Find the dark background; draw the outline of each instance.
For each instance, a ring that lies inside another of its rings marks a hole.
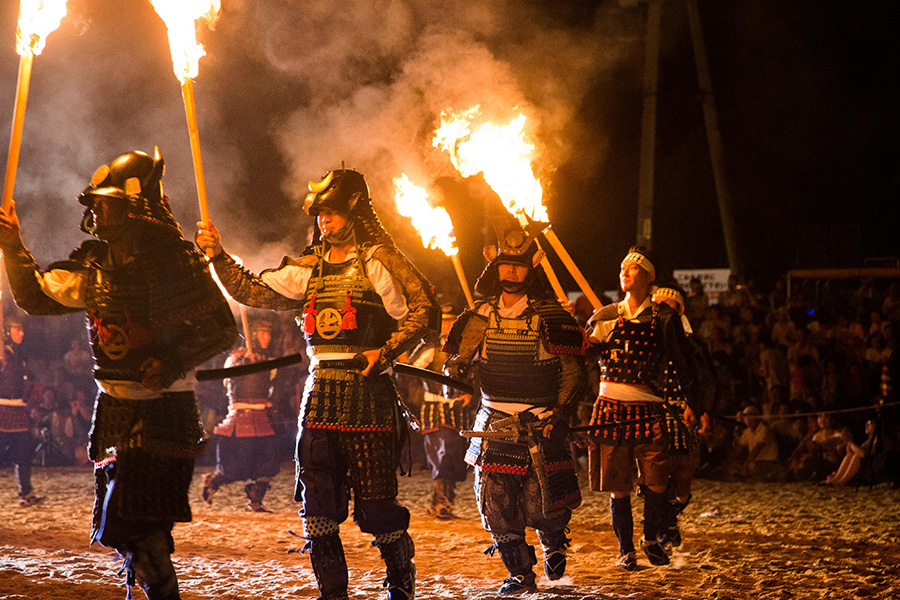
[[[414,232],[393,212],[390,180],[403,172],[425,185],[451,213],[471,284],[482,268],[481,248],[490,236],[483,216],[500,205],[479,177],[463,181],[430,142],[441,110],[481,104],[486,114],[508,119],[518,109],[527,115],[540,151],[536,163],[553,227],[597,290],[615,288],[618,263],[636,235],[646,5],[628,1],[351,2],[270,0],[226,0],[215,32],[202,33],[207,49],[195,86],[211,214],[229,248],[256,270],[277,264],[282,254],[296,254],[307,243],[310,221],[299,210],[307,183],[343,162],[367,175],[378,210],[399,244],[442,289],[457,286],[449,261],[437,252],[422,249]],[[699,1],[745,277],[768,284],[791,267],[862,266],[865,257],[898,256],[898,63],[895,2],[768,0],[735,2]],[[122,152],[159,145],[167,161],[166,189],[188,238],[199,214],[180,88],[171,68],[165,29],[146,0],[69,0],[69,15],[35,61],[16,191],[25,240],[42,264],[61,258],[85,236],[76,229],[81,210],[75,200],[95,169]],[[663,2],[653,247],[672,268],[727,268],[684,3]],[[9,1],[0,10],[0,124],[7,132],[12,115],[18,58],[13,49],[18,3]],[[8,136],[0,142],[5,157]]]

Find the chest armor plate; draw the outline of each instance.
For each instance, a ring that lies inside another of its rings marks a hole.
[[[609,342],[600,355],[601,379],[604,381],[634,385],[652,385],[661,366],[662,354],[657,325],[657,308],[654,306],[652,320],[643,323],[629,321],[620,316]]]
[[[151,295],[143,271],[135,261],[114,270],[106,270],[95,265],[89,272],[89,280],[85,294],[90,341],[95,362],[99,369],[121,371],[120,378],[140,381],[140,365],[148,358],[157,354],[154,350],[155,332],[150,324],[151,306]]]
[[[485,337],[481,361],[481,377],[482,395],[493,402],[505,402],[526,403],[538,406],[550,406],[556,404],[559,390],[561,369],[558,357],[540,359],[541,338],[537,325],[537,315],[522,319],[503,319],[494,311],[491,315]]]
[[[381,298],[363,272],[358,261],[352,259],[341,263],[329,263],[321,260],[309,281],[307,298],[302,317],[302,325],[308,346],[329,346],[350,347],[356,349],[372,349],[382,347],[396,328],[396,321],[386,312]]]

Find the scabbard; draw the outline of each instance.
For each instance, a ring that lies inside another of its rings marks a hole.
[[[475,391],[472,385],[434,371],[417,367],[403,363],[393,363],[392,368],[395,373],[403,374],[445,385],[467,394],[471,394]]]

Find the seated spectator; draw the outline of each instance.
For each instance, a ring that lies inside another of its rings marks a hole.
[[[745,408],[741,413],[743,421],[746,426],[736,443],[732,464],[731,474],[741,479],[757,478],[765,475],[768,480],[780,470],[778,463],[778,447],[773,431],[761,420],[761,412],[759,408],[751,405]]]
[[[865,426],[865,440],[857,445],[849,431],[845,429],[843,437],[846,443],[845,455],[837,469],[825,479],[824,483],[836,487],[844,486],[850,484],[860,471],[864,461],[867,457],[874,456],[874,448],[878,441],[874,419],[869,419]]]
[[[837,469],[843,459],[847,442],[844,431],[835,427],[830,415],[824,412],[819,414],[817,421],[818,429],[802,441],[792,457],[791,471],[794,475],[796,480],[806,480],[819,481],[824,480],[827,474]]]

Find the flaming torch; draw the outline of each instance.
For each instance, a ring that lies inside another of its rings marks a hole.
[[[446,210],[442,207],[433,207],[429,204],[427,191],[411,182],[405,173],[402,177],[393,179],[396,189],[395,199],[399,214],[411,218],[412,224],[421,236],[423,244],[426,248],[439,249],[451,259],[470,309],[474,306],[473,298],[459,258],[459,252],[451,220]]]
[[[209,220],[205,181],[203,172],[193,87],[193,80],[199,73],[199,59],[206,54],[203,46],[197,42],[196,35],[197,21],[205,22],[211,30],[219,15],[221,4],[220,0],[151,0],[152,5],[167,27],[175,75],[180,81],[189,130],[201,218],[204,222]]]
[[[34,56],[41,53],[45,45],[45,38],[60,26],[62,18],[67,15],[66,0],[21,0],[18,25],[16,36],[17,40],[16,48],[20,58],[15,105],[2,201],[2,209],[8,210],[12,199],[14,188],[29,87]]]
[[[541,182],[535,177],[532,167],[535,146],[527,141],[524,130],[526,118],[521,114],[506,125],[487,123],[473,128],[472,121],[479,111],[479,106],[451,116],[442,115],[442,124],[435,133],[433,145],[448,151],[452,162],[461,175],[467,177],[482,173],[486,182],[498,194],[508,211],[517,217],[524,226],[530,220],[545,222],[549,219],[546,210],[542,203],[543,192]],[[550,226],[542,232],[586,296],[596,309],[602,304]],[[557,295],[563,300],[566,296],[546,256],[541,263]]]

